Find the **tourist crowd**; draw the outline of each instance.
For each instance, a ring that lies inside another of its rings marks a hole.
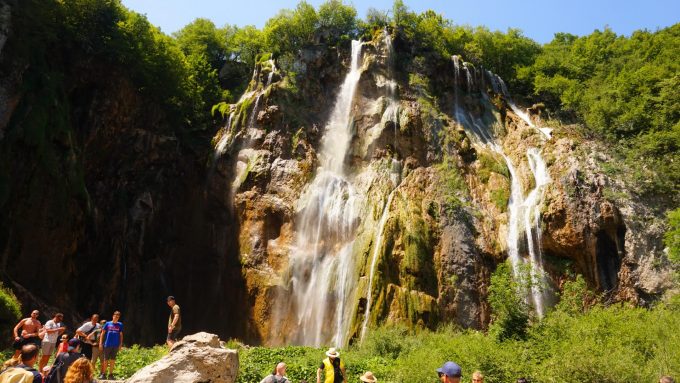
[[[62,313],[57,313],[43,325],[39,319],[40,312],[34,309],[28,318],[21,319],[13,329],[13,347],[15,351],[13,357],[4,363],[0,372],[0,383],[11,382],[42,383],[87,383],[94,382],[94,372],[99,361],[100,368],[99,379],[114,379],[113,373],[117,354],[123,343],[123,325],[120,321],[121,314],[118,310],[114,312],[110,321],[100,320],[99,314],[94,314],[87,320],[69,333]],[[54,361],[49,364],[50,358]]]

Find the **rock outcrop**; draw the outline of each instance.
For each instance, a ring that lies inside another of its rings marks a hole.
[[[174,344],[168,355],[138,371],[125,382],[130,383],[164,383],[168,382],[187,383],[205,382],[220,383],[234,383],[238,374],[239,364],[237,351],[223,348],[217,335],[202,332],[187,336]]]

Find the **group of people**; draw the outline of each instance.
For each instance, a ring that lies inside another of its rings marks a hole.
[[[31,383],[94,383],[94,373],[98,360],[100,364],[99,379],[113,380],[115,364],[118,352],[123,347],[123,325],[120,311],[114,311],[111,321],[101,320],[99,314],[94,314],[74,331],[72,339],[68,336],[63,313],[57,313],[43,325],[39,319],[40,312],[34,309],[28,318],[21,319],[13,329],[13,340],[14,356],[8,361],[4,363],[0,372],[0,383],[21,381]],[[175,343],[181,330],[181,319],[180,308],[173,296],[168,296],[166,301],[171,311],[168,319],[166,343],[170,348]],[[25,380],[19,380],[14,377],[24,374]],[[51,356],[55,356],[53,364],[48,366]]]
[[[100,361],[100,379],[113,379],[116,356],[123,343],[123,325],[120,321],[121,314],[118,310],[114,312],[110,321],[100,320],[99,314],[94,314],[72,333],[73,337],[68,336],[63,313],[57,313],[43,325],[39,319],[40,311],[33,310],[28,318],[21,319],[13,329],[13,347],[15,352],[12,358],[4,363],[0,375],[0,383],[19,381],[35,383],[88,383],[94,381],[95,365]],[[18,380],[14,377],[23,374],[24,380]],[[54,356],[53,365],[48,365],[49,359]]]
[[[344,363],[340,358],[340,354],[335,348],[331,348],[324,354],[328,357],[324,359],[317,370],[317,383],[322,383],[322,375],[323,377],[323,383],[347,383],[346,369]],[[440,382],[445,383],[461,383],[462,375],[462,368],[456,363],[452,361],[447,361],[441,367],[436,369]],[[291,383],[285,375],[286,369],[286,364],[282,362],[277,364],[273,372],[264,378],[260,383]],[[367,371],[359,378],[361,382],[370,383],[377,383],[377,379],[371,371]],[[474,371],[471,378],[472,383],[484,383],[484,376],[481,371]],[[659,383],[676,383],[670,376],[664,376],[660,378]],[[528,379],[522,377],[517,379],[516,383],[529,383]],[[299,383],[307,383],[305,380]]]

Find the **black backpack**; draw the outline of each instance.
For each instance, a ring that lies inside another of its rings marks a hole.
[[[62,358],[58,357],[55,361],[48,374],[48,375],[43,378],[43,383],[62,383],[63,379],[61,372],[62,367],[64,366],[64,362]]]

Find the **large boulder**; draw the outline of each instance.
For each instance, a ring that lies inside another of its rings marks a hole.
[[[237,351],[222,348],[218,336],[204,332],[200,332],[195,334],[186,336],[175,344],[167,355],[160,360],[140,370],[127,380],[127,383],[162,383],[166,382],[187,383],[209,382],[214,383],[234,383],[238,372],[238,355]]]

